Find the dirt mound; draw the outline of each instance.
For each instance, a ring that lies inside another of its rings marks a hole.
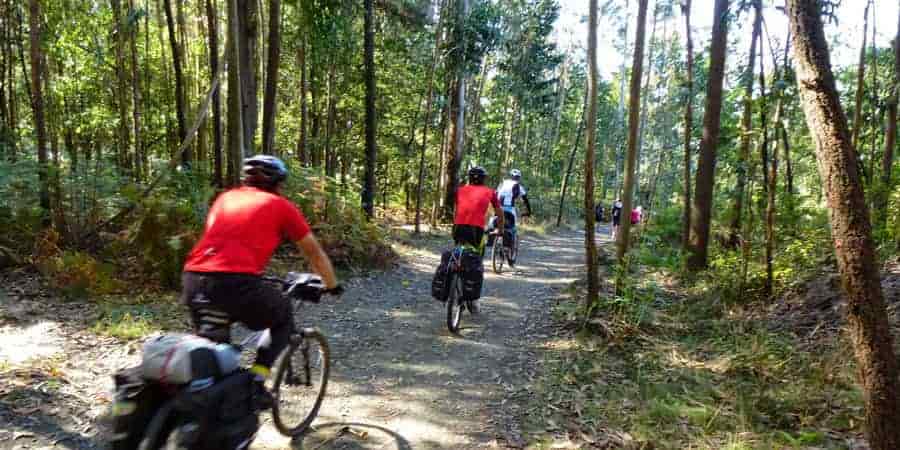
[[[774,328],[792,333],[802,338],[824,337],[822,335],[833,335],[839,332],[846,322],[846,300],[842,292],[839,273],[832,271],[826,271],[786,291],[769,310],[769,316]],[[881,284],[892,328],[900,327],[900,262],[895,261],[886,265],[881,273]]]

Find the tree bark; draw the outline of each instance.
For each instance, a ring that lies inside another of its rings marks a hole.
[[[50,204],[46,124],[42,83],[43,73],[43,67],[41,63],[43,56],[41,42],[42,28],[40,0],[29,0],[29,28],[30,50],[31,88],[31,99],[34,121],[34,128],[36,136],[39,168],[38,172],[39,178],[39,190],[40,206],[44,213],[43,225],[49,226],[51,217]]]
[[[593,178],[594,160],[594,154],[596,143],[597,97],[597,48],[598,4],[597,0],[590,0],[589,4],[588,39],[588,77],[587,81],[588,95],[587,99],[588,105],[586,121],[586,141],[584,175],[584,201],[586,266],[588,286],[587,295],[585,299],[585,310],[588,311],[598,301],[599,291],[599,283],[597,269],[596,236],[594,218],[594,182]],[[646,14],[647,0],[640,0],[643,14]],[[640,75],[637,77],[639,87]],[[640,65],[636,69],[640,73]],[[642,31],[639,24],[639,34]],[[635,121],[635,135],[637,130]]]
[[[684,115],[684,132],[683,193],[684,199],[682,221],[682,248],[687,254],[689,241],[691,213],[691,143],[693,123],[693,42],[690,22],[691,10],[691,0],[686,0],[682,5],[682,10],[685,20],[686,48],[686,91]]]
[[[143,104],[140,72],[137,45],[139,25],[136,21],[129,36],[131,62],[132,88],[132,119],[134,142],[134,160],[135,178],[140,179],[145,175],[145,169],[144,164],[146,159],[143,141],[142,116],[142,108]],[[134,0],[129,0],[128,4],[130,11],[135,11]]]
[[[280,21],[280,0],[269,0],[268,48],[266,70],[266,80],[263,109],[263,153],[270,154],[280,153],[275,147],[275,122],[277,106],[277,93],[281,44]]]
[[[307,99],[308,85],[306,55],[306,40],[307,36],[304,32],[300,38],[297,56],[298,69],[300,70],[300,85],[299,89],[300,99],[300,107],[301,111],[299,137],[297,143],[297,156],[300,162],[304,166],[309,166],[310,162],[308,152],[307,132],[309,116]]]
[[[374,9],[373,0],[364,0],[365,7],[364,32],[365,97],[365,133],[366,159],[363,190],[361,194],[361,206],[370,221],[374,215],[374,200],[376,187],[375,168],[377,161],[376,130],[376,88],[374,50]]]
[[[864,23],[862,43],[860,50],[857,72],[857,77],[855,102],[852,137],[852,144],[854,148],[859,149],[859,138],[862,121],[862,104],[864,92],[864,82],[866,63],[868,28],[869,11],[871,6],[872,0],[867,0],[864,12]]]
[[[900,87],[900,20],[898,20],[898,30],[893,43],[894,56],[893,79],[890,96],[887,103],[887,116],[883,155],[882,159],[881,184],[877,191],[875,206],[878,223],[881,227],[886,226],[888,215],[888,198],[892,189],[892,170],[895,148],[897,139],[898,91]]]
[[[121,0],[110,0],[113,12],[114,27],[116,36],[115,45],[116,83],[116,105],[118,114],[117,135],[117,156],[119,168],[129,172],[131,159],[128,111],[126,100],[129,96],[127,92],[127,72],[125,60],[125,36],[121,4]]]
[[[424,121],[422,135],[422,143],[420,149],[418,176],[416,191],[415,232],[416,234],[420,233],[421,214],[422,202],[422,194],[425,178],[425,160],[427,145],[429,128],[432,118],[433,96],[435,72],[439,62],[445,14],[447,0],[441,0],[440,10],[440,15],[437,26],[435,29],[435,44],[432,53],[432,61],[429,70]]]
[[[568,159],[567,167],[563,178],[560,193],[560,199],[556,225],[557,227],[561,226],[561,223],[570,175],[572,171],[576,154],[585,126],[585,114],[587,107],[586,102],[583,107],[574,143]]]
[[[450,123],[450,141],[448,146],[445,200],[443,215],[446,221],[452,220],[455,203],[455,196],[459,181],[459,171],[464,154],[465,136],[465,121],[467,77],[465,68],[466,56],[465,26],[469,10],[469,0],[458,0],[457,30],[460,41],[456,43],[456,70],[455,79],[451,93],[451,114],[454,118]]]
[[[238,9],[237,0],[226,0],[228,5],[228,34],[226,54],[229,59],[228,70],[228,105],[227,116],[228,138],[228,181],[231,186],[238,185],[242,160],[245,153],[244,145],[243,106],[241,85],[240,52],[239,46],[240,24],[238,17]]]
[[[846,295],[848,324],[864,393],[867,427],[866,434],[872,450],[900,449],[900,410],[898,406],[897,365],[880,282],[879,270],[867,207],[846,118],[840,104],[821,18],[821,12],[818,0],[788,0],[787,9],[793,34],[794,58],[797,65],[797,81],[807,122],[815,142],[818,166],[830,213],[831,232],[843,288]]]
[[[654,41],[656,40],[656,33],[658,21],[658,11],[659,3],[655,3],[654,7],[649,44],[645,44],[647,47],[647,69],[646,76],[642,77],[645,84],[642,90],[644,95],[641,96],[639,128],[637,142],[635,160],[635,179],[632,199],[636,194],[640,199],[640,183],[641,163],[643,155],[643,151],[644,137],[647,119],[649,113],[647,103],[649,97],[652,91],[650,85],[652,80],[653,74]]]
[[[695,191],[691,223],[690,250],[687,267],[694,271],[706,268],[712,206],[716,157],[716,149],[719,139],[721,106],[727,43],[728,20],[727,19],[729,0],[716,0],[714,12],[706,102],[703,124],[703,136],[700,143],[700,153],[695,182]]]
[[[220,83],[220,88],[213,93],[213,131],[214,147],[213,151],[214,163],[213,182],[216,187],[222,189],[225,184],[223,178],[222,131],[221,114],[221,93],[222,91]],[[210,80],[214,79],[219,70],[218,47],[218,15],[216,5],[216,0],[206,0],[206,8],[208,32],[209,48]],[[225,57],[230,57],[227,53]]]
[[[184,80],[183,69],[183,56],[181,53],[181,48],[177,40],[174,19],[171,4],[171,0],[163,0],[168,30],[168,36],[172,54],[175,77],[176,115],[178,127],[178,142],[179,146],[185,139],[187,134],[186,128]],[[180,155],[174,155],[176,159],[178,157],[183,165],[188,165],[192,159],[189,150],[185,149]]]
[[[636,169],[636,159],[639,142],[639,131],[641,91],[641,83],[643,67],[647,9],[649,0],[639,0],[639,4],[633,62],[630,84],[627,150],[624,174],[624,184],[622,189],[623,219],[616,234],[617,254],[617,260],[620,265],[624,262],[630,239],[630,213],[633,207],[633,199]],[[594,124],[589,118],[588,124]],[[589,130],[593,127],[589,126]]]
[[[748,62],[745,70],[742,75],[742,81],[744,92],[739,157],[736,167],[736,175],[737,181],[734,196],[734,201],[732,209],[728,243],[734,250],[739,246],[744,195],[747,182],[748,167],[750,160],[751,134],[753,134],[752,121],[754,75],[756,64],[757,44],[761,41],[762,11],[761,0],[753,0],[753,6],[756,12],[753,24],[750,49],[748,55]]]
[[[258,47],[259,25],[259,8],[257,0],[237,0],[237,4],[239,31],[238,40],[241,88],[242,112],[242,124],[244,132],[243,143],[243,158],[255,153],[255,136],[259,121],[258,114]]]

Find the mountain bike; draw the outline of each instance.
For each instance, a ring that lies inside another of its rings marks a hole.
[[[472,283],[472,280],[467,281],[465,277],[465,267],[463,263],[463,259],[467,252],[476,255],[480,262],[481,254],[480,250],[464,245],[459,245],[452,250],[448,265],[447,281],[448,291],[446,304],[447,308],[447,324],[448,328],[451,333],[458,333],[460,328],[462,313],[463,309],[468,309],[471,314],[474,310],[474,306],[471,300],[465,300],[466,283]],[[480,292],[480,281],[476,290]],[[475,294],[476,298],[480,294]]]
[[[253,424],[258,428],[258,411],[252,399],[239,398],[253,377],[248,370],[242,368],[206,386],[195,386],[193,382],[187,386],[178,387],[157,411],[148,425],[139,449],[144,450],[169,449],[196,449],[227,448],[223,443],[211,443],[203,434],[217,432],[210,424],[208,415],[218,409],[223,413],[233,412],[253,418]],[[330,368],[330,354],[327,340],[319,330],[314,328],[299,328],[295,326],[296,332],[290,336],[289,343],[276,362],[276,368],[272,393],[275,399],[272,411],[274,423],[279,432],[290,437],[303,433],[316,417],[325,396]],[[281,285],[283,294],[290,300],[300,300],[318,303],[325,285],[317,275],[289,273],[286,278],[263,277],[267,281]],[[228,440],[228,448],[245,449],[253,441],[256,429],[250,436]],[[251,334],[235,347],[239,351],[252,343],[259,343],[268,330],[262,330]],[[225,340],[230,341],[230,322],[216,325],[224,329]],[[215,401],[207,401],[218,395],[222,397]],[[228,398],[230,392],[238,393]]]
[[[495,232],[496,234],[491,251],[491,258],[493,271],[498,274],[502,273],[504,264],[509,258],[509,250],[505,244],[506,232]]]

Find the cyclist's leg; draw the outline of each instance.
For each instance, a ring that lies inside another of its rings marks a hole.
[[[214,276],[199,273],[185,272],[182,276],[182,286],[181,301],[189,310],[193,327],[195,334],[217,342],[225,343],[230,342],[230,326],[232,321],[229,314],[215,303],[210,296],[211,285],[215,282]]]

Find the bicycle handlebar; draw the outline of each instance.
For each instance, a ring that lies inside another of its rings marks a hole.
[[[308,301],[314,303],[318,303],[322,295],[326,290],[321,277],[315,274],[290,272],[283,278],[268,276],[262,276],[263,280],[275,283],[281,285],[283,294],[288,297]]]

